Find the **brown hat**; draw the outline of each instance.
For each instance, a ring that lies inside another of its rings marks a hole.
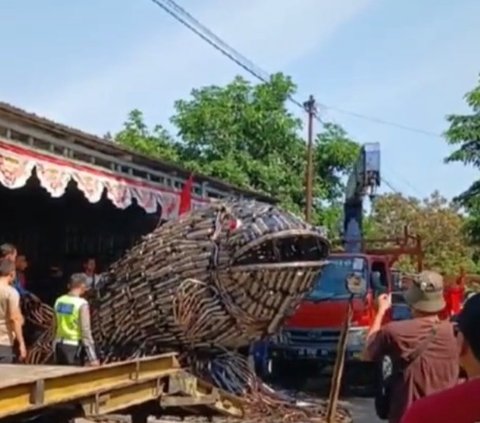
[[[444,289],[443,277],[438,273],[431,271],[423,271],[414,277],[411,285],[405,294],[405,300],[409,306],[416,310],[427,313],[437,313],[443,310],[446,305],[443,293]]]

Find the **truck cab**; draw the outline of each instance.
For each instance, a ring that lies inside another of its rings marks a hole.
[[[323,269],[313,289],[304,299],[291,317],[287,320],[282,332],[270,340],[269,351],[270,360],[296,362],[314,360],[317,365],[326,366],[334,363],[341,329],[345,318],[348,301],[350,295],[346,286],[347,277],[354,274],[360,277],[364,284],[362,292],[354,297],[353,304],[353,315],[347,343],[347,360],[359,360],[364,347],[367,331],[372,322],[374,315],[374,299],[382,293],[391,292],[392,278],[387,257],[364,254],[340,253],[334,253],[328,259],[328,263]]]

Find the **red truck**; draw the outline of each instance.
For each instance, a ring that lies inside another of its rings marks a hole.
[[[271,338],[268,347],[267,373],[276,373],[276,369],[295,368],[295,374],[299,376],[304,372],[318,371],[333,364],[335,359],[340,331],[345,318],[348,301],[350,295],[347,291],[345,281],[351,273],[359,275],[364,282],[364,292],[353,299],[353,315],[348,337],[346,363],[360,362],[360,355],[363,350],[366,334],[375,314],[375,299],[381,293],[398,291],[400,274],[391,268],[402,255],[407,254],[418,257],[418,270],[422,267],[421,240],[405,232],[404,238],[396,241],[398,246],[381,249],[363,249],[364,252],[356,253],[336,252],[331,255],[315,287],[301,303],[292,316],[287,320],[281,333]],[[395,303],[387,319],[391,319],[404,306],[400,303]],[[393,240],[379,240],[386,243]]]
[[[368,195],[373,200],[381,183],[380,168],[380,147],[378,142],[362,145],[359,155],[346,184],[344,207],[343,230],[340,250],[332,253],[315,286],[285,323],[283,330],[253,348],[256,360],[257,368],[262,374],[271,375],[281,371],[282,381],[288,375],[304,379],[305,372],[318,374],[320,370],[333,364],[335,360],[340,331],[346,315],[349,297],[346,285],[346,278],[353,274],[359,276],[364,285],[363,291],[353,299],[353,316],[348,335],[346,365],[355,364],[354,368],[362,368],[367,364],[359,360],[364,344],[367,332],[373,320],[378,295],[387,292],[395,293],[393,306],[386,320],[409,318],[409,308],[402,302],[401,287],[401,274],[392,268],[401,256],[406,255],[416,259],[418,272],[423,268],[421,239],[417,236],[411,236],[406,228],[402,238],[370,241],[365,241],[363,235],[363,198]],[[450,310],[446,314],[450,314],[454,311]]]
[[[403,300],[403,292],[408,286],[408,277],[392,268],[400,257],[406,255],[416,259],[417,271],[423,270],[421,238],[415,236],[411,236],[406,229],[403,238],[395,241],[397,245],[391,248],[365,249],[363,253],[356,254],[336,252],[331,255],[315,287],[286,322],[281,333],[271,338],[268,342],[266,362],[263,371],[270,376],[280,376],[284,381],[286,368],[290,376],[302,379],[311,374],[317,375],[325,369],[331,368],[335,360],[340,331],[345,318],[349,295],[344,280],[353,273],[360,275],[365,282],[364,293],[353,300],[354,312],[348,336],[346,358],[347,371],[359,370],[354,372],[357,380],[365,375],[367,382],[372,373],[363,371],[372,364],[361,361],[361,354],[363,350],[367,332],[373,321],[376,308],[376,298],[380,293],[388,292],[393,294],[393,306],[386,318],[385,322],[410,318],[409,309]],[[448,286],[445,292],[447,306],[443,314],[443,318],[449,318],[460,311],[464,289],[464,278],[462,274],[456,277],[445,277]],[[392,244],[392,239],[379,242]]]

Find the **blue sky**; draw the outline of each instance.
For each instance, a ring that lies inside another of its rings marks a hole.
[[[480,38],[480,0],[423,0],[419,1],[371,0],[177,0],[190,12],[230,44],[263,68],[272,72],[281,70],[292,76],[299,87],[298,98],[305,99],[312,93],[323,104],[439,133],[446,129],[445,114],[467,111],[462,96],[475,85],[480,68],[479,42]],[[114,132],[120,128],[129,110],[138,108],[144,111],[148,122],[167,125],[175,99],[187,97],[192,87],[226,83],[243,71],[171,18],[149,0],[85,0],[81,2],[58,0],[17,0],[0,2],[2,53],[3,62],[0,73],[0,99],[43,116],[101,135],[108,131]],[[450,198],[465,189],[477,175],[477,171],[458,165],[443,165],[443,159],[450,149],[441,138],[406,131],[351,117],[328,108],[320,108],[322,118],[342,124],[358,142],[381,142],[383,175],[394,188],[409,195],[424,196],[437,189]]]

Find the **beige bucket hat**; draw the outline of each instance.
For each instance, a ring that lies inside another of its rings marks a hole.
[[[421,312],[430,313],[436,313],[441,311],[445,308],[446,304],[444,297],[444,283],[443,278],[439,273],[432,271],[423,271],[414,277],[412,283],[405,294],[406,303],[412,308]]]

